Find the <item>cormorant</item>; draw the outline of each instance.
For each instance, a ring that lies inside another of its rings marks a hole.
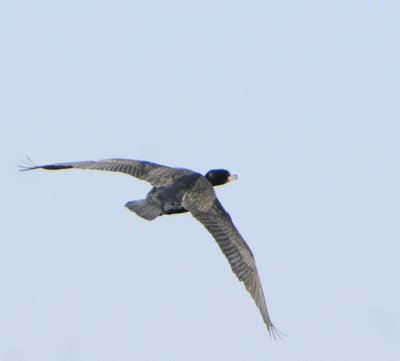
[[[255,302],[267,327],[269,334],[275,338],[280,333],[274,326],[269,316],[254,257],[250,249],[234,225],[229,214],[224,209],[216,196],[213,187],[224,184],[238,177],[223,169],[212,169],[204,176],[189,169],[173,168],[145,161],[122,159],[104,159],[106,160],[69,162],[38,166],[32,162],[21,167],[22,171],[37,169],[57,170],[73,168],[100,170],[124,173],[149,182],[153,187],[149,192],[145,199],[128,202],[125,206],[130,210],[146,220],[152,220],[161,215],[189,212],[210,232],[226,257],[235,275],[243,283]]]

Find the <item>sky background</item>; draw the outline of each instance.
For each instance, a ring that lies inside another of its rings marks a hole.
[[[119,1],[37,1],[3,2],[0,13],[1,69],[0,98],[2,181],[0,216],[0,361],[247,360],[308,361],[379,360],[400,360],[400,205],[400,49],[400,5],[398,1]],[[188,214],[163,217],[149,223],[124,209],[125,202],[143,198],[150,185],[125,175],[95,171],[17,172],[17,165],[28,155],[39,164],[118,157],[147,160],[172,166],[186,167],[204,173],[212,168],[226,168],[239,175],[239,180],[215,190],[254,253],[273,323],[288,336],[278,343],[270,340],[264,323],[251,297],[233,275],[229,265],[208,232]]]

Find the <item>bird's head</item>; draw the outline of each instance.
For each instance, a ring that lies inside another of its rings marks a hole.
[[[234,174],[231,174],[228,170],[222,169],[214,169],[209,171],[208,171],[206,175],[205,176],[210,182],[213,186],[216,186],[225,184],[229,182],[238,178],[238,176]]]

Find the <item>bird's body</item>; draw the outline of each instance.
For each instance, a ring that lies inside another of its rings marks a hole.
[[[145,200],[133,201],[126,204],[128,208],[136,213],[140,216],[146,219],[151,220],[158,216],[166,214],[174,214],[187,212],[187,209],[182,205],[183,198],[190,190],[202,177],[200,174],[193,173],[193,174],[182,175],[181,177],[172,182],[162,186],[152,188],[148,194]],[[144,213],[140,211],[144,208],[142,207],[147,207],[149,213]],[[151,212],[152,209],[155,212]]]
[[[275,337],[279,334],[270,319],[267,309],[261,284],[253,255],[250,249],[234,225],[229,215],[224,209],[217,198],[213,187],[224,184],[237,177],[223,169],[211,170],[204,176],[188,169],[178,168],[173,168],[145,161],[121,159],[107,159],[105,160],[61,163],[39,166],[32,163],[22,167],[22,170],[30,170],[40,168],[50,170],[54,170],[74,168],[102,170],[124,173],[149,182],[153,187],[149,192],[145,199],[133,201],[126,203],[127,208],[146,220],[152,220],[159,216],[189,212],[211,233],[228,260],[233,271],[240,281],[244,283],[246,288],[251,295],[260,311],[269,333]]]

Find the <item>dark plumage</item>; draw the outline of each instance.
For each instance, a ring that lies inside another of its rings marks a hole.
[[[121,159],[108,159],[97,161],[69,162],[39,166],[31,163],[20,167],[23,171],[41,168],[49,170],[56,170],[73,168],[103,170],[124,173],[149,182],[153,187],[147,195],[145,199],[133,201],[126,203],[127,208],[146,220],[152,220],[161,215],[190,212],[211,234],[228,260],[233,271],[240,281],[244,283],[247,290],[251,295],[259,309],[270,335],[276,337],[279,333],[272,323],[268,313],[260,280],[252,252],[234,225],[229,215],[224,209],[216,196],[213,187],[224,184],[237,177],[228,171],[223,169],[210,170],[205,176],[191,170],[180,168],[172,168],[145,161]]]

